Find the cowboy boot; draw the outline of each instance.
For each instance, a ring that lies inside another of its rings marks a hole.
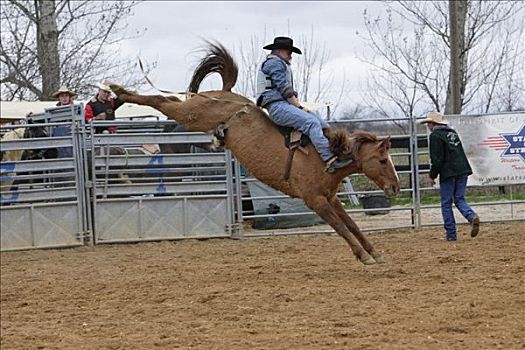
[[[478,216],[476,215],[471,222],[471,237],[475,237],[477,236],[479,232],[480,220]]]
[[[337,169],[345,167],[349,165],[353,162],[353,159],[349,159],[343,160],[339,159],[336,155],[325,162],[325,170],[329,173],[333,173]]]

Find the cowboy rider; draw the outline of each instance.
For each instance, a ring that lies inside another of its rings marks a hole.
[[[305,107],[301,105],[297,97],[297,93],[294,89],[291,66],[292,53],[302,54],[301,50],[293,46],[293,40],[288,37],[275,37],[273,43],[265,46],[264,49],[271,51],[259,68],[257,76],[257,105],[267,109],[271,120],[278,125],[292,127],[309,136],[312,143],[326,165],[326,169],[335,169],[344,167],[350,164],[353,160],[340,160],[330,151],[329,141],[323,133],[323,128],[329,128],[327,123],[313,114]]]

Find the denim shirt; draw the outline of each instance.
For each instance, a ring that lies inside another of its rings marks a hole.
[[[293,85],[293,81],[289,81],[287,76],[288,64],[285,60],[275,55],[269,55],[267,59],[262,63],[261,68],[263,73],[270,77],[274,88],[270,90],[264,91],[261,95],[261,105],[265,106],[270,103],[278,101],[284,101],[293,96],[297,96],[297,92],[294,91]]]

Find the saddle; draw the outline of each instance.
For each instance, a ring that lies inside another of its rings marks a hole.
[[[284,137],[284,142],[285,146],[289,149],[287,160],[285,166],[284,179],[286,182],[289,178],[291,170],[293,158],[296,151],[298,149],[306,155],[308,155],[308,151],[304,147],[310,143],[311,143],[309,136],[304,134],[297,130],[291,127],[277,126],[279,131]]]
[[[304,147],[311,142],[310,138],[306,135],[290,127],[276,125],[279,131],[284,137],[285,145],[289,150],[287,160],[285,166],[284,180],[288,181],[290,174],[293,158],[296,150],[298,149],[306,155],[309,153]],[[248,112],[249,105],[246,104],[225,122],[218,125],[214,131],[214,138],[213,143],[219,145],[224,145],[224,140],[228,129],[235,121]],[[259,105],[258,107],[266,114],[268,114]]]

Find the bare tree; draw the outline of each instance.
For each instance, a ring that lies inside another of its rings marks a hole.
[[[510,26],[510,28],[505,28],[503,32],[499,32],[494,35],[494,40],[499,40],[501,43],[501,50],[493,52],[490,61],[495,62],[495,65],[484,67],[481,74],[478,78],[477,84],[483,86],[483,98],[479,108],[482,112],[487,113],[495,110],[500,111],[506,111],[525,110],[525,69],[525,48],[523,44],[525,37],[525,27],[517,28]]]
[[[430,34],[428,28],[423,25],[415,25],[411,32],[406,30],[394,17],[391,9],[387,9],[387,15],[385,19],[369,17],[368,13],[364,11],[365,27],[365,33],[357,33],[364,39],[365,45],[372,54],[361,54],[360,59],[370,65],[371,72],[364,98],[369,103],[375,107],[384,111],[385,115],[398,115],[392,105],[399,107],[399,111],[406,117],[412,117],[419,103],[439,111],[446,92],[446,87],[444,80],[445,62],[447,57],[441,48],[440,39]]]
[[[465,54],[465,25],[467,14],[467,0],[459,0],[455,1],[449,0],[449,36],[450,56],[449,75],[445,114],[457,114],[461,113],[462,102],[465,88],[464,84]]]
[[[257,73],[260,66],[266,55],[265,51],[261,48],[267,43],[266,29],[263,36],[253,35],[249,38],[247,42],[241,42],[238,52],[241,58],[239,69],[239,81],[235,88],[241,95],[251,98],[255,98],[257,91],[256,81],[257,79]]]
[[[414,87],[423,93],[419,111],[425,109],[443,110],[443,106],[452,106],[450,79],[451,75],[458,77],[456,81],[454,91],[459,90],[460,108],[454,107],[453,111],[482,111],[481,102],[484,98],[483,93],[488,83],[499,81],[503,71],[509,72],[509,65],[512,60],[520,60],[518,50],[506,50],[499,34],[506,29],[512,36],[513,40],[520,40],[516,36],[516,28],[523,28],[523,21],[512,22],[512,18],[518,18],[523,11],[523,2],[505,1],[491,2],[468,0],[466,4],[466,18],[463,41],[453,45],[457,64],[453,67],[451,63],[451,44],[448,2],[442,1],[424,2],[398,1],[393,4],[387,4],[386,19],[378,17],[373,19],[365,12],[365,32],[361,35],[367,47],[374,53],[370,56],[363,55],[362,59],[371,64],[374,69],[381,71],[384,76],[380,83],[385,85],[385,78],[402,89],[402,80],[408,88]],[[391,103],[399,105],[397,96],[389,96]],[[414,28],[412,35],[407,30],[406,26]],[[490,104],[494,105],[494,99],[499,94],[494,94]],[[450,112],[450,107],[445,109],[446,114]],[[401,98],[406,100],[406,96],[401,93]],[[495,53],[504,54],[503,58]]]
[[[365,11],[365,33],[357,33],[365,38],[366,44],[373,55],[361,55],[359,59],[370,64],[370,73],[362,96],[365,103],[382,114],[383,118],[395,119],[400,117],[411,118],[421,109],[428,108],[439,110],[441,106],[440,101],[446,93],[446,87],[444,83],[444,65],[445,57],[442,50],[437,49],[441,44],[439,39],[429,34],[428,29],[422,25],[414,26],[412,33],[406,31],[394,18],[391,11],[387,9],[387,16],[385,20],[379,18],[371,19]],[[402,131],[406,133],[406,123],[394,122]]]
[[[128,38],[126,21],[137,2],[106,1],[102,2],[61,0],[9,0],[2,3],[0,18],[2,23],[1,30],[0,58],[1,74],[1,95],[3,100],[49,100],[52,93],[63,83],[84,96],[91,92],[94,84],[104,78],[117,78],[127,84],[136,85],[141,78],[129,69],[136,66],[130,60],[119,58],[118,44]]]
[[[340,85],[335,85],[335,76],[326,69],[330,59],[331,52],[327,47],[326,41],[320,43],[316,40],[314,27],[312,26],[308,35],[306,34],[299,36],[298,42],[303,52],[302,57],[296,63],[298,68],[295,77],[295,81],[296,89],[301,99],[307,102],[331,102],[331,113],[335,114],[342,100],[348,97],[349,92],[346,86],[347,80],[345,72],[340,80]]]

